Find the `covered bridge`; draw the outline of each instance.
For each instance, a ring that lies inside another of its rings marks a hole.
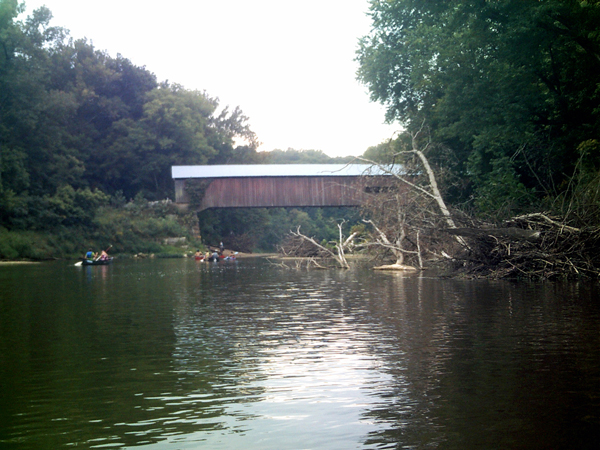
[[[390,177],[370,165],[356,164],[274,164],[270,165],[227,165],[195,166],[172,166],[172,175],[175,185],[176,203],[182,207],[188,207],[191,202],[198,211],[210,208],[266,207],[296,207],[357,206],[362,204],[370,193],[377,192],[390,183]]]

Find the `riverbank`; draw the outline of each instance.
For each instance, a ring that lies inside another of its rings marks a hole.
[[[0,227],[0,261],[37,261],[80,258],[87,250],[100,251],[110,247],[110,254],[128,257],[138,254],[173,255],[181,255],[194,249],[206,250],[197,231],[197,217],[193,214],[182,214],[169,204],[136,204],[132,203],[119,207],[103,207],[98,210],[94,218],[88,223],[69,226],[40,227],[34,230],[10,230]]]
[[[0,260],[0,265],[23,265],[38,264],[41,262],[39,261],[4,261]]]

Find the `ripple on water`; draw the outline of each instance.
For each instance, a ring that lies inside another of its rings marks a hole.
[[[0,446],[7,444],[11,450],[70,447],[170,449],[275,449],[462,448],[568,448],[568,443],[584,449],[597,442],[597,401],[600,357],[599,318],[596,292],[585,288],[446,281],[360,271],[283,271],[258,262],[207,265],[184,260],[119,263],[103,271],[56,272],[37,264],[35,280],[40,284],[6,282],[0,296],[0,390]]]

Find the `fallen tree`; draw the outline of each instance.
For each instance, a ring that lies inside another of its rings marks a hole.
[[[371,237],[362,246],[381,249],[384,254],[390,254],[396,259],[392,263],[374,267],[379,270],[389,270],[414,271],[424,268],[424,253],[431,257],[438,257],[447,250],[452,252],[456,246],[467,247],[466,241],[459,235],[454,235],[450,242],[444,242],[435,232],[440,229],[456,229],[456,224],[439,188],[435,172],[425,154],[432,144],[424,133],[424,124],[417,132],[406,136],[410,136],[410,141],[405,148],[391,154],[391,163],[386,164],[362,157],[356,158],[361,162],[370,164],[379,172],[391,176],[396,185],[384,192],[379,192],[371,196],[363,208],[368,218],[364,220],[372,229]],[[410,264],[406,264],[406,259],[410,259]],[[396,159],[401,164],[395,164]]]
[[[459,234],[469,241],[470,251],[456,257],[452,263],[456,273],[471,277],[504,278],[555,279],[559,278],[574,279],[588,278],[597,279],[600,275],[600,175],[596,169],[591,169],[583,164],[585,152],[582,152],[569,183],[559,192],[548,192],[546,198],[552,199],[547,212],[535,212],[519,215],[507,220],[495,227],[484,224],[473,224],[465,230],[455,229],[447,232]]]
[[[352,232],[348,237],[344,238],[343,227],[345,221],[342,222],[337,224],[339,232],[339,237],[337,241],[329,242],[333,246],[333,250],[321,244],[311,237],[305,235],[300,232],[300,226],[294,231],[290,231],[291,240],[290,238],[280,248],[281,253],[286,256],[310,258],[313,260],[313,265],[325,268],[316,262],[316,258],[329,259],[335,260],[341,269],[348,269],[350,266],[346,257],[346,253],[351,247],[355,238],[360,233],[357,231]]]
[[[494,279],[509,278],[546,279],[565,278],[600,278],[600,175],[591,176],[578,167],[567,188],[558,194],[548,195],[543,199],[553,199],[547,212],[533,212],[516,216],[502,222],[490,223],[453,211],[446,205],[434,171],[425,154],[431,144],[419,131],[415,135],[404,135],[404,141],[396,140],[394,146],[405,145],[401,150],[387,153],[390,162],[386,164],[362,157],[356,159],[371,164],[376,174],[387,173],[392,181],[374,186],[366,173],[364,191],[370,193],[369,198],[363,206],[364,222],[368,230],[358,239],[353,235],[349,245],[366,250],[381,263],[374,269],[416,271],[431,266],[443,267],[444,275]],[[311,258],[334,259],[340,267],[349,267],[345,256],[346,248],[340,227],[339,245],[332,247],[323,245],[301,234],[299,228],[291,237],[310,252]]]
[[[369,164],[376,170],[370,172],[387,174],[389,179],[381,186],[371,187],[369,172],[363,178],[365,185],[363,191],[370,194],[367,201],[363,206],[364,222],[368,227],[368,232],[361,236],[360,242],[354,243],[357,233],[353,233],[344,240],[342,232],[342,224],[338,224],[339,230],[339,240],[326,247],[312,238],[300,233],[300,228],[290,233],[290,237],[281,248],[282,254],[315,258],[329,258],[336,261],[339,267],[348,268],[348,263],[345,256],[346,250],[353,246],[358,249],[366,249],[381,262],[385,263],[374,268],[380,270],[416,271],[424,268],[424,254],[429,258],[441,258],[446,251],[452,252],[457,245],[466,246],[464,239],[458,235],[450,238],[450,243],[444,242],[448,235],[443,236],[436,232],[441,228],[456,228],[455,222],[442,196],[434,171],[424,153],[430,148],[430,141],[423,135],[423,128],[411,136],[409,147],[396,152],[388,165],[362,157],[356,159]],[[401,160],[401,164],[394,164],[396,159]],[[419,142],[423,142],[423,148],[419,147]]]
[[[460,235],[469,240],[470,250],[452,259],[452,267],[456,274],[461,274],[468,277],[501,279],[506,278],[550,279],[565,278],[596,278],[600,276],[600,227],[574,227],[566,224],[564,218],[544,213],[534,213],[514,217],[496,228],[487,226],[478,228],[452,229],[445,230],[449,234]]]

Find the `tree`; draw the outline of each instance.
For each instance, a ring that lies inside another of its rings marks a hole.
[[[17,21],[18,15],[23,12],[24,6],[16,1],[4,0],[0,4],[0,219],[3,223],[17,210],[22,210],[27,202],[28,190],[40,193],[53,173],[66,163],[78,161],[54,153],[55,148],[49,147],[42,139],[52,135],[52,129],[45,129],[40,132],[40,125],[44,120],[45,112],[49,110],[56,99],[45,89],[48,70],[48,60],[46,48],[53,45],[64,37],[64,29],[49,26],[51,15],[50,11],[44,7],[37,10],[24,21]],[[40,161],[48,161],[47,165],[40,170]]]
[[[156,77],[144,68],[136,67],[128,60],[119,55],[115,58],[95,49],[86,39],[59,44],[50,50],[51,55],[50,78],[47,88],[56,96],[60,96],[70,103],[70,110],[65,114],[50,114],[50,118],[65,118],[55,127],[64,134],[51,140],[62,143],[66,149],[56,154],[74,153],[81,161],[85,171],[79,183],[107,189],[106,165],[111,162],[106,160],[106,148],[110,143],[108,139],[116,124],[125,121],[140,121],[147,94],[157,87]]]
[[[473,194],[478,207],[489,210],[506,201],[521,209],[552,191],[563,182],[574,166],[576,150],[581,142],[597,138],[600,125],[600,2],[571,0],[437,1],[409,0],[372,0],[373,33],[361,40],[357,54],[360,65],[359,79],[369,87],[372,99],[387,104],[387,120],[396,120],[414,133],[425,119],[431,130],[432,140],[453,151],[456,156],[451,168],[456,174],[470,181],[469,188],[461,193],[464,200]]]
[[[273,150],[265,155],[267,159],[266,163],[273,164],[312,164],[335,163],[348,163],[353,157],[336,157],[334,158],[327,155],[320,150],[298,150],[289,148],[286,150]]]
[[[177,84],[157,83],[155,76],[143,67],[137,67],[120,55],[115,58],[97,49],[85,39],[73,41],[65,30],[48,25],[52,17],[48,8],[40,8],[23,20],[18,19],[25,8],[15,0],[0,0],[0,224],[8,226],[27,225],[23,218],[60,192],[100,189],[111,194],[120,192],[131,199],[140,192],[148,198],[163,198],[173,193],[170,165],[224,163],[258,157],[256,138],[240,108],[219,108],[219,101],[203,92],[187,90]]]
[[[395,258],[394,265],[380,267],[386,269],[413,269],[404,264],[405,256],[410,255],[415,257],[420,268],[423,268],[422,251],[441,254],[441,249],[435,231],[442,228],[455,229],[456,225],[438,185],[437,177],[425,153],[430,149],[431,145],[423,123],[418,131],[410,136],[406,133],[398,137],[396,141],[390,141],[383,153],[374,153],[382,161],[375,161],[360,156],[359,160],[373,165],[380,171],[391,176],[393,181],[373,195],[363,207],[369,219],[363,220],[373,228],[372,238],[362,245],[379,247],[392,253]],[[462,247],[466,247],[466,242],[457,235],[457,241]],[[422,235],[428,245],[422,246]]]
[[[105,147],[90,158],[103,175],[105,189],[111,191],[122,190],[127,196],[131,196],[142,189],[148,197],[161,198],[172,195],[171,165],[213,164],[234,154],[234,142],[237,137],[253,139],[253,134],[246,123],[246,119],[238,107],[230,114],[227,109],[216,115],[219,106],[218,99],[209,97],[205,92],[187,90],[176,84],[162,83],[159,87],[147,93],[141,117],[137,120],[128,118],[114,122],[105,141]]]

